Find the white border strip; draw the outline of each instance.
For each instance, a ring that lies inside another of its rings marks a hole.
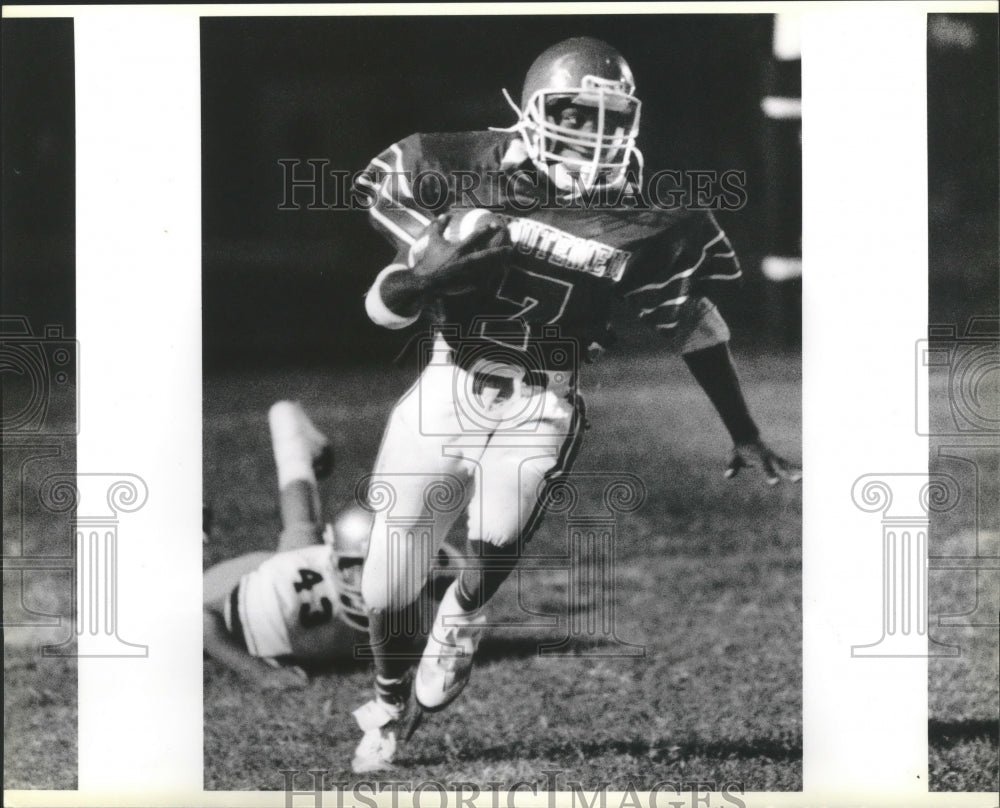
[[[202,788],[201,551],[199,506],[201,501],[201,313],[200,61],[199,22],[196,16],[120,8],[78,15],[75,21],[76,98],[77,302],[78,340],[85,346],[80,388],[79,474],[127,472],[142,477],[149,489],[148,501],[140,510],[119,516],[118,633],[123,639],[148,646],[148,658],[80,658],[79,663],[79,786],[82,791],[132,792],[138,798],[159,790],[200,792]],[[80,641],[81,654],[95,645],[85,634]]]
[[[882,514],[861,512],[852,502],[852,485],[862,474],[927,473],[928,441],[913,431],[915,342],[926,333],[927,321],[926,16],[901,4],[892,8],[812,13],[803,16],[804,332],[803,356],[805,497],[804,502],[804,787],[807,792],[840,795],[892,794],[919,797],[927,789],[927,662],[921,658],[851,658],[851,646],[877,642],[882,630]]]
[[[901,5],[897,0],[817,0],[813,2],[793,3],[773,0],[769,2],[649,2],[613,3],[585,2],[547,3],[532,2],[520,3],[371,3],[259,5],[183,4],[172,6],[137,5],[130,8],[139,11],[167,11],[180,16],[244,17],[267,16],[436,16],[545,14],[551,15],[602,14],[710,14],[779,13],[798,9],[805,13],[827,10],[841,10],[852,13],[874,12]],[[959,13],[996,13],[998,4],[993,0],[928,0],[924,2],[906,1],[908,10],[922,14],[936,12]],[[81,17],[106,11],[108,7],[91,5],[13,6],[3,7],[3,17]]]

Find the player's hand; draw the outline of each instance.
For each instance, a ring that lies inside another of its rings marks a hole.
[[[441,294],[457,294],[467,291],[475,282],[476,276],[484,274],[506,262],[513,255],[513,249],[509,242],[506,229],[500,220],[490,222],[461,241],[450,241],[444,234],[452,218],[452,213],[445,213],[429,224],[422,237],[426,235],[427,243],[413,268],[414,275],[421,280],[425,291]]]
[[[296,666],[286,666],[262,671],[258,677],[256,683],[261,690],[268,691],[284,691],[307,688],[309,682],[307,674],[300,668]]]
[[[726,471],[724,476],[728,479],[735,477],[742,468],[760,466],[766,476],[767,483],[772,486],[776,485],[784,479],[790,482],[799,482],[802,477],[801,469],[774,452],[762,441],[758,439],[751,441],[740,442],[734,445]]]

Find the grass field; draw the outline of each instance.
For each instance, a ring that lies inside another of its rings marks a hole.
[[[794,485],[770,489],[753,473],[726,483],[721,474],[729,445],[716,416],[678,361],[653,357],[632,363],[608,361],[586,369],[589,429],[575,470],[582,472],[632,472],[646,485],[646,502],[616,521],[615,637],[645,650],[641,658],[623,656],[613,637],[581,634],[571,638],[564,657],[540,657],[537,647],[567,636],[569,574],[565,570],[529,571],[507,583],[494,602],[493,619],[507,623],[484,639],[473,681],[451,709],[427,721],[400,757],[405,778],[489,782],[540,781],[544,770],[558,770],[567,782],[650,785],[658,780],[737,782],[749,790],[801,789],[801,490]],[[299,398],[337,447],[337,468],[324,493],[331,512],[350,502],[355,481],[369,471],[391,403],[410,381],[405,372],[297,372],[212,377],[205,385],[205,488],[217,520],[205,563],[254,549],[271,549],[279,525],[265,412],[277,397]],[[266,699],[244,688],[228,673],[209,661],[205,672],[206,789],[275,789],[284,786],[280,769],[329,769],[328,782],[349,778],[348,765],[358,735],[350,711],[369,697],[370,673],[364,665],[320,676],[307,690]],[[753,406],[777,450],[800,457],[800,369],[795,358],[776,357],[741,362]],[[531,544],[532,555],[566,554],[566,518],[550,514]],[[524,629],[517,590],[526,609],[558,618],[555,626]],[[599,503],[599,490],[584,487],[582,499]],[[594,603],[574,603],[574,610],[592,611]]]
[[[754,473],[727,483],[721,474],[729,443],[683,366],[675,360],[644,358],[630,364],[610,360],[585,369],[589,420],[576,471],[630,472],[641,477],[647,489],[644,505],[616,521],[616,636],[646,649],[643,657],[614,656],[615,642],[599,636],[574,636],[564,657],[539,657],[538,645],[566,637],[569,574],[564,570],[525,571],[520,588],[524,607],[557,618],[553,626],[525,629],[515,578],[496,597],[493,618],[510,624],[485,638],[472,683],[453,708],[427,721],[401,756],[395,779],[546,784],[543,772],[558,770],[561,782],[641,786],[664,780],[739,782],[746,790],[801,789],[801,490],[789,485],[770,490]],[[369,471],[391,403],[411,380],[406,371],[286,370],[211,376],[204,385],[204,487],[215,514],[214,534],[205,551],[205,565],[251,550],[273,548],[279,524],[266,410],[278,398],[299,398],[337,447],[337,472],[322,486],[329,514],[351,502],[355,480]],[[205,663],[205,788],[215,790],[282,789],[282,769],[326,769],[328,784],[352,778],[346,769],[358,734],[349,711],[369,697],[370,671],[360,663],[318,674],[307,690],[272,696],[253,691],[212,661]],[[997,776],[998,640],[995,626],[936,627],[936,615],[965,613],[977,606],[975,572],[930,570],[932,637],[962,646],[962,657],[929,661],[931,789],[949,791],[996,791]],[[75,659],[40,658],[37,643],[61,641],[66,631],[5,631],[5,788],[75,788],[77,763]],[[738,356],[750,403],[776,449],[800,457],[799,364],[794,356]],[[1000,553],[995,526],[997,452],[979,458],[980,512],[966,503],[933,522],[932,554],[968,555]],[[63,557],[70,551],[72,527],[34,503],[15,502],[5,484],[5,548],[12,554],[17,515],[25,518],[25,553]],[[26,603],[42,613],[69,614],[72,591],[65,573],[38,574],[25,580]],[[566,522],[551,514],[531,544],[533,556],[566,554]],[[967,464],[939,457],[930,467],[954,475],[964,490],[977,490]],[[982,573],[979,599],[988,606],[996,595],[996,573]],[[575,602],[576,617],[599,614],[593,601]],[[584,487],[584,500],[597,503],[599,491]]]
[[[77,672],[75,658],[40,658],[36,646],[5,643],[4,668],[4,708],[5,714],[4,737],[4,789],[44,788],[49,789],[73,789],[77,787]]]
[[[958,484],[961,494],[955,506],[944,512],[931,514],[929,587],[931,637],[939,643],[957,648],[959,656],[929,659],[929,709],[930,785],[933,790],[1000,791],[1000,627],[1000,586],[997,559],[1000,555],[1000,448],[995,435],[973,434],[957,435],[947,425],[951,402],[961,403],[959,390],[950,389],[947,369],[931,370],[932,394],[931,429],[944,433],[930,437],[930,473],[950,476]],[[981,377],[976,399],[985,414],[1000,412],[1000,378],[994,365],[991,372]],[[983,569],[947,569],[957,558],[970,562],[978,556]]]
[[[77,788],[77,667],[75,657],[41,657],[41,645],[61,646],[73,637],[72,607],[73,598],[74,531],[71,512],[54,512],[42,503],[39,492],[47,475],[76,471],[74,439],[42,435],[8,439],[4,446],[3,486],[4,598],[4,788]],[[72,423],[57,412],[53,420],[64,434],[73,434]],[[59,653],[72,653],[73,645],[61,648]]]
[[[538,645],[566,636],[568,574],[527,571],[520,579],[521,604],[533,611],[559,616],[556,627],[524,628],[514,579],[495,598],[493,618],[512,624],[484,639],[473,682],[454,707],[427,722],[400,756],[399,779],[486,782],[543,781],[542,771],[559,770],[563,782],[648,785],[660,780],[739,782],[748,790],[801,790],[801,490],[789,485],[770,490],[756,474],[725,482],[720,474],[729,442],[686,370],[675,360],[648,357],[631,362],[607,361],[585,369],[589,429],[575,471],[628,471],[643,478],[647,499],[638,511],[618,516],[616,542],[616,637],[645,648],[643,658],[615,657],[613,640],[579,636],[568,645],[569,657],[539,657]],[[264,411],[277,397],[298,397],[337,446],[337,471],[324,490],[331,512],[351,502],[355,480],[369,471],[392,401],[411,381],[407,372],[389,371],[291,372],[211,377],[205,385],[205,483],[218,520],[206,564],[246,550],[272,548],[278,520]],[[281,789],[281,769],[327,769],[327,783],[353,779],[346,768],[358,735],[349,711],[369,697],[370,673],[364,664],[318,676],[307,690],[267,699],[244,688],[211,661],[205,671],[206,789]],[[997,787],[998,642],[995,627],[936,627],[936,615],[965,613],[977,603],[974,572],[930,571],[932,637],[962,646],[962,657],[929,661],[930,788],[939,791],[995,791]],[[800,458],[800,371],[797,357],[743,355],[737,358],[752,407],[776,450]],[[933,523],[932,554],[970,554],[980,516],[966,502]],[[565,522],[550,514],[532,543],[531,554],[546,555],[565,551]],[[989,503],[997,485],[996,451],[984,455],[979,496]],[[964,489],[977,486],[941,459],[930,468],[955,474]],[[983,577],[984,594],[995,588],[995,574]],[[935,389],[932,401],[946,402],[943,389]],[[999,552],[986,542],[980,552]]]

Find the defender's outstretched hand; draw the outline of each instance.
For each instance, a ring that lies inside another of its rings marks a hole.
[[[296,666],[288,666],[260,672],[254,679],[255,684],[261,689],[267,691],[284,691],[308,688],[309,680],[307,674],[300,668]]]
[[[799,482],[802,477],[801,469],[775,453],[762,440],[757,440],[740,442],[734,445],[725,474],[726,479],[730,479],[736,476],[742,468],[760,466],[763,470],[769,485],[776,485],[783,479],[793,482]]]

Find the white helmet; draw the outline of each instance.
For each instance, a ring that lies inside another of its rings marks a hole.
[[[363,566],[369,547],[372,522],[372,514],[358,505],[352,505],[339,513],[332,525],[327,524],[324,541],[331,547],[336,588],[338,596],[337,613],[341,620],[356,630],[363,632],[368,631],[368,617],[361,591],[361,579]]]

